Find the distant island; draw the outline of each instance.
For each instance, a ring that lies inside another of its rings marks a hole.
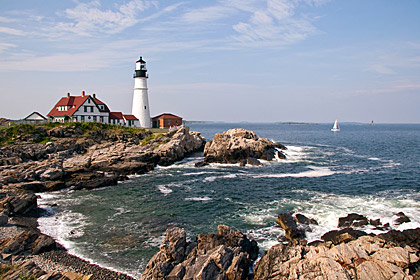
[[[273,124],[280,125],[318,125],[318,123],[314,123],[302,122],[276,122]]]

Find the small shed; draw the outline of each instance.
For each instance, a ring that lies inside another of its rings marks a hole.
[[[182,126],[182,118],[173,114],[169,113],[164,113],[152,118],[153,129],[154,128],[168,128]]]
[[[33,112],[22,120],[22,123],[31,124],[41,124],[47,122],[48,120],[46,117],[41,114],[37,112]]]

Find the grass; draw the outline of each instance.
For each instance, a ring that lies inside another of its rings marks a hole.
[[[141,142],[144,145],[148,144],[151,140],[162,136],[169,131],[165,129],[150,129],[127,127],[117,125],[94,122],[86,122],[82,123],[78,122],[63,123],[59,123],[49,122],[51,123],[39,124],[21,124],[8,127],[0,127],[0,145],[19,143],[19,140],[28,141],[34,143],[45,144],[56,140],[48,135],[48,131],[57,127],[71,127],[75,129],[80,129],[85,136],[88,136],[92,132],[97,132],[108,131],[110,135],[115,134],[126,133],[133,134],[144,133],[148,136]]]

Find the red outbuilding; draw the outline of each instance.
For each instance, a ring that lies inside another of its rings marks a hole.
[[[182,126],[182,118],[173,114],[169,113],[164,113],[152,118],[153,129],[154,128],[168,128]]]

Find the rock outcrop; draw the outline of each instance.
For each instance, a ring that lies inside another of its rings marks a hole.
[[[329,242],[319,243],[315,246],[302,245],[280,244],[274,246],[268,250],[254,268],[254,279],[355,279],[364,280],[375,279],[379,280],[384,279],[414,279],[413,276],[418,269],[419,256],[419,249],[405,244],[400,246],[393,242],[387,240],[381,236],[362,236],[355,240],[345,243],[334,245]],[[419,234],[418,233],[410,232],[415,230],[407,230],[399,234],[407,237]]]
[[[38,131],[36,135],[46,135],[50,137],[55,137],[56,141],[43,144],[34,144],[25,142],[30,135],[19,137],[19,143],[0,147],[0,187],[12,189],[23,189],[34,192],[58,190],[67,187],[78,189],[84,188],[89,189],[115,184],[120,180],[124,180],[126,175],[133,174],[142,174],[151,170],[157,165],[170,165],[194,152],[200,151],[204,148],[205,140],[198,132],[190,132],[188,127],[184,127],[168,134],[156,135],[144,132],[112,134],[111,132],[104,130],[91,131],[87,136],[82,134],[80,127],[74,126],[64,126],[46,130],[42,127],[42,133]]]
[[[259,159],[271,161],[275,158],[285,158],[285,155],[279,150],[284,150],[287,148],[279,143],[273,142],[265,138],[260,138],[252,131],[237,128],[239,129],[231,129],[223,133],[216,133],[212,141],[206,143],[204,150],[205,162],[208,163],[240,163],[243,165],[248,164],[258,165],[260,164]]]
[[[173,280],[180,279],[199,279],[203,280],[226,279],[247,279],[251,265],[258,255],[258,248],[255,241],[251,241],[242,233],[233,231],[227,226],[219,225],[216,234],[200,234],[195,241],[189,243],[186,239],[186,234],[184,229],[174,228],[167,230],[164,240],[159,252],[155,254],[149,262],[141,278],[142,280],[151,279],[169,279]]]

